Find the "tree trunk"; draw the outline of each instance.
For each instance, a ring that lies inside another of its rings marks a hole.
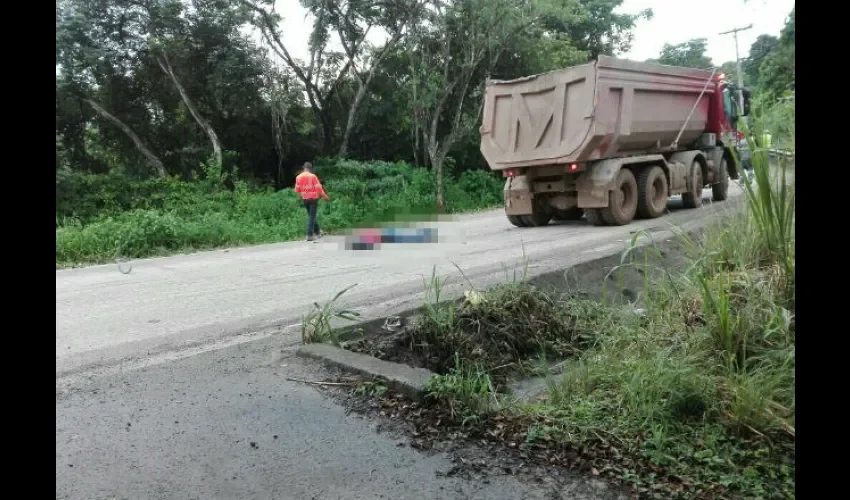
[[[176,76],[166,54],[164,52],[161,56],[157,54],[156,59],[162,69],[171,79],[180,94],[183,101],[196,121],[208,135],[213,147],[213,152],[214,160],[219,167],[223,167],[223,158],[221,145],[216,133],[211,125],[199,112]]]
[[[370,85],[376,71],[384,58],[399,41],[402,37],[402,33],[400,29],[394,33],[390,40],[387,41],[383,48],[373,60],[367,73],[365,79],[358,74],[355,62],[356,51],[360,43],[354,43],[349,47],[343,44],[349,58],[349,63],[357,81],[358,87],[353,101],[349,108],[349,112],[345,130],[338,154],[342,158],[346,157],[351,134],[354,127],[357,114]],[[344,40],[343,30],[338,30],[341,40]]]
[[[108,112],[96,102],[90,99],[85,99],[86,102],[99,114],[122,130],[134,143],[137,148],[148,161],[160,177],[166,177],[167,173],[161,160],[151,151],[131,128],[119,119]]]
[[[446,211],[444,195],[444,176],[443,170],[446,154],[437,147],[437,143],[432,138],[428,148],[428,155],[433,173],[435,177],[436,191],[436,208],[438,213],[442,214]]]
[[[350,107],[346,127],[338,153],[339,158],[345,158],[348,153],[348,146],[351,134],[353,130],[357,113],[362,102],[366,94],[366,84],[360,83],[358,86],[358,90]]]
[[[443,215],[446,211],[444,196],[443,167],[444,161],[440,159],[433,162],[433,167],[435,171],[436,185],[436,196],[437,212]]]
[[[334,132],[333,119],[328,106],[323,105],[318,112],[319,124],[322,131],[322,154],[326,155],[330,155],[333,149],[334,137],[333,130]]]

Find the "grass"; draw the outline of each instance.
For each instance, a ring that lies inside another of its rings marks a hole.
[[[648,498],[795,498],[795,187],[787,182],[784,164],[771,175],[766,155],[752,144],[755,182],[745,182],[747,204],[743,213],[709,229],[700,238],[682,238],[693,260],[684,273],[648,273],[643,298],[644,313],[639,315],[614,305],[571,300],[536,289],[520,280],[468,295],[465,303],[428,306],[425,321],[412,332],[414,349],[419,349],[437,374],[431,384],[431,402],[443,402],[460,425],[480,428],[484,437],[512,422],[528,447],[542,447],[556,454],[566,449],[578,451],[598,474],[623,481]],[[561,377],[548,376],[546,399],[533,403],[512,402],[504,389],[505,366],[514,368],[513,374],[539,371],[539,359],[570,359]],[[631,248],[625,252],[620,267],[642,264],[630,261]],[[481,403],[495,398],[499,405]]]
[[[299,197],[291,189],[276,191],[239,181],[233,193],[219,188],[213,180],[219,176],[208,172],[202,179],[186,182],[174,179],[129,180],[120,174],[89,176],[69,175],[57,176],[56,267],[108,262],[118,258],[137,258],[206,249],[303,239],[305,228],[305,212]],[[405,163],[323,160],[316,162],[316,169],[332,201],[320,204],[319,221],[324,231],[330,232],[406,218],[412,219],[432,216],[435,205],[433,177],[429,171],[415,168]],[[462,212],[501,205],[502,182],[490,172],[468,170],[447,186],[447,205],[450,212]]]
[[[312,307],[302,320],[302,342],[306,344],[313,343],[328,343],[336,346],[340,345],[339,326],[333,323],[338,320],[349,321],[356,321],[360,316],[359,312],[341,306],[338,301],[345,293],[357,284],[354,284],[340,291],[330,300],[322,304],[314,302]]]
[[[583,470],[631,485],[634,491],[644,498],[765,499],[795,497],[795,188],[786,177],[785,158],[772,175],[766,152],[750,143],[755,170],[754,181],[745,180],[746,208],[696,237],[681,236],[692,262],[682,273],[664,267],[653,270],[648,257],[637,263],[638,233],[607,280],[629,266],[643,266],[645,281],[640,314],[630,305],[579,300],[533,287],[522,276],[487,290],[467,290],[464,301],[445,300],[445,279],[433,273],[427,284],[422,319],[410,330],[409,347],[424,365],[437,373],[427,384],[427,399],[432,416],[426,427],[461,425],[464,436],[502,440],[511,448],[519,447],[525,458],[543,452],[547,463],[581,464]],[[515,376],[546,374],[546,397],[532,402],[517,401],[510,393],[508,382]],[[566,360],[562,375],[551,375],[548,361]],[[643,255],[661,257],[661,250],[649,245]],[[417,409],[410,418],[426,419]],[[332,333],[316,337],[332,341]]]
[[[492,374],[494,381],[501,384],[509,374],[527,370],[528,359],[547,357],[562,359],[571,355],[579,348],[592,342],[593,334],[584,318],[592,311],[601,315],[605,312],[599,304],[589,301],[560,303],[557,295],[531,286],[524,281],[516,280],[499,285],[486,291],[470,291],[463,302],[441,300],[446,280],[434,274],[426,287],[426,300],[422,321],[410,331],[412,350],[435,373],[447,373],[457,369],[458,358]]]
[[[477,363],[467,363],[461,360],[460,354],[455,354],[453,367],[444,375],[432,377],[426,385],[427,397],[447,404],[451,417],[459,419],[465,424],[478,420],[479,416],[493,409],[498,407],[498,399],[493,381],[489,374]]]

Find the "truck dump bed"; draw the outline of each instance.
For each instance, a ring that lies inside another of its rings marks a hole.
[[[674,141],[701,92],[705,91],[679,140],[680,145],[690,145],[704,132],[708,118],[710,99],[715,90],[714,84],[706,86],[712,72],[601,56],[595,62],[511,81],[489,81],[486,88],[481,135],[481,151],[492,170],[502,170],[507,168],[570,163],[654,152],[667,148]]]

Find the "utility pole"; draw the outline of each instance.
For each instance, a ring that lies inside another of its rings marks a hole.
[[[734,29],[724,32],[718,34],[721,35],[733,34],[736,51],[736,65],[738,80],[738,84],[739,88],[738,93],[739,114],[743,115],[744,108],[743,85],[743,74],[739,55],[738,32],[748,30],[752,28],[752,23],[747,26]]]

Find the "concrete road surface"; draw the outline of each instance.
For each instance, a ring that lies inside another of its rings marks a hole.
[[[704,209],[682,210],[680,199],[670,201],[671,212],[660,219],[637,221],[622,227],[592,227],[583,220],[535,228],[515,228],[507,221],[502,210],[493,210],[437,223],[442,242],[435,244],[386,245],[380,250],[355,252],[342,249],[342,237],[328,237],[319,243],[294,242],[134,261],[130,272],[124,275],[116,264],[56,271],[56,363],[57,375],[178,350],[237,342],[250,332],[257,336],[282,332],[282,343],[297,342],[301,317],[313,302],[326,300],[350,285],[358,284],[343,296],[346,304],[358,308],[368,319],[416,305],[435,265],[439,275],[460,275],[455,265],[477,286],[502,280],[513,270],[526,268],[531,275],[569,266],[603,253],[621,250],[636,231],[663,231],[672,227],[701,223],[736,204],[735,200],[742,191],[732,182],[728,201],[712,204],[707,189]]]
[[[349,413],[313,386],[293,380],[324,380],[324,370],[271,347],[274,339],[269,337],[146,368],[57,384],[56,433],[56,499],[69,500],[511,500],[519,499],[622,500],[629,497],[604,484],[563,471],[557,482],[548,473],[519,477],[505,474],[497,462],[485,468],[488,476],[474,480],[450,476],[455,463],[446,454],[425,454],[411,448],[406,438],[381,429],[378,423]]]
[[[472,480],[446,476],[456,466],[449,455],[419,453],[401,436],[378,430],[375,423],[351,414],[304,381],[322,380],[329,376],[325,369],[293,356],[300,318],[312,301],[323,301],[350,284],[359,283],[344,299],[370,318],[415,306],[434,265],[440,274],[460,275],[453,262],[478,286],[505,279],[505,272],[528,263],[529,274],[539,274],[623,249],[635,231],[664,232],[674,224],[683,227],[702,223],[739,204],[734,199],[697,210],[679,210],[677,201],[671,202],[672,212],[663,218],[612,228],[592,227],[581,221],[530,229],[512,228],[499,209],[438,224],[445,241],[435,245],[391,245],[377,251],[357,253],[340,249],[341,237],[315,244],[298,242],[137,261],[125,275],[115,265],[57,271],[57,323],[56,498],[72,500],[132,500],[473,499],[531,499],[612,500],[626,497],[621,492],[589,477],[576,476],[567,471],[537,471],[506,476],[495,458],[485,477]]]

